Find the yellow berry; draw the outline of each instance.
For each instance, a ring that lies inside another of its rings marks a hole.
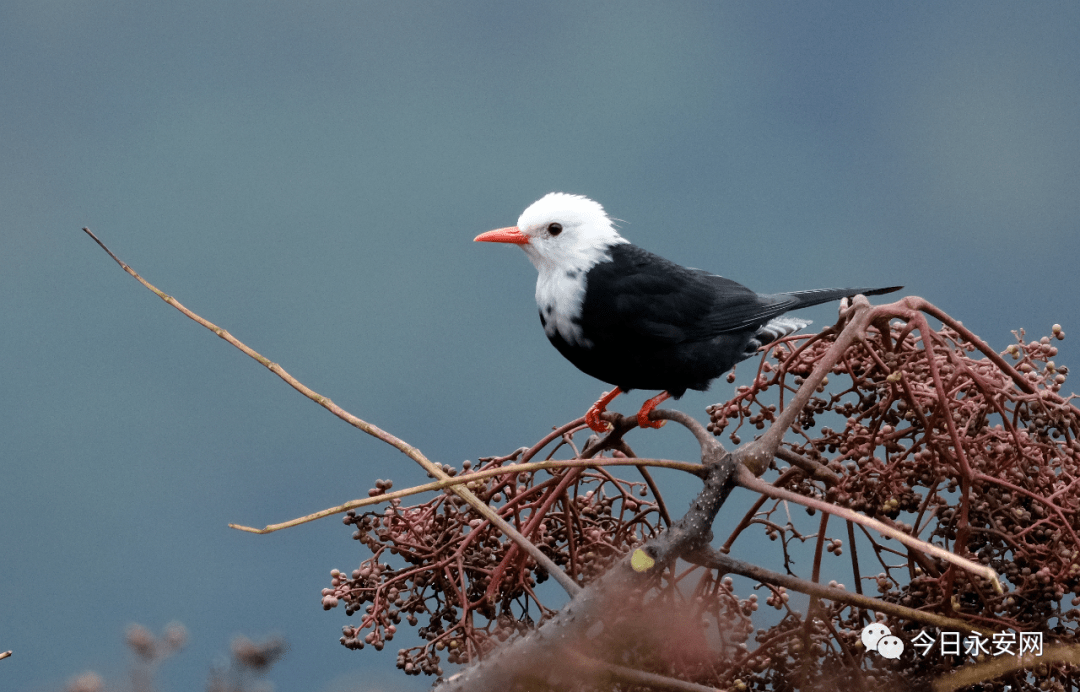
[[[656,561],[643,550],[639,548],[634,551],[631,557],[631,567],[637,572],[644,572],[652,568]]]

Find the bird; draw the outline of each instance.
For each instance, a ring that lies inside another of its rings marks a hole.
[[[760,294],[732,280],[702,270],[684,267],[632,244],[619,233],[602,205],[584,196],[553,192],[533,203],[520,215],[516,226],[495,229],[476,236],[475,241],[519,245],[538,272],[535,294],[541,324],[551,344],[580,371],[616,387],[602,396],[586,413],[585,422],[598,434],[612,429],[601,416],[615,396],[636,389],[662,392],[644,402],[636,417],[639,427],[659,428],[665,421],[649,419],[654,408],[669,398],[679,399],[687,390],[706,391],[712,381],[767,345],[811,324],[809,320],[782,316],[786,312],[856,295],[878,295],[900,290],[901,286],[882,288],[843,288]]]

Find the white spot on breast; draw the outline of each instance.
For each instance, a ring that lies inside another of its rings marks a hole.
[[[546,318],[544,328],[547,335],[551,337],[558,333],[568,344],[591,347],[592,343],[583,337],[581,326],[574,321],[580,318],[586,288],[584,272],[570,278],[565,271],[540,271],[536,287],[536,301]]]

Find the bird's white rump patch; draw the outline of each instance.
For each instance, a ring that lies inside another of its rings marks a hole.
[[[804,319],[791,317],[778,317],[771,320],[760,328],[754,336],[764,345],[775,341],[810,325],[812,321]]]
[[[804,319],[784,316],[772,319],[760,328],[749,341],[743,351],[743,358],[750,358],[761,348],[777,340],[789,335],[810,325],[812,321]]]

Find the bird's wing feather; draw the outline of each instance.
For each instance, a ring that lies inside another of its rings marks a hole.
[[[611,247],[611,261],[595,265],[588,273],[588,286],[582,312],[597,334],[608,334],[613,339],[647,340],[658,345],[708,340],[721,335],[756,329],[770,320],[790,310],[814,305],[857,294],[873,295],[895,291],[900,287],[878,289],[862,288],[822,289],[789,293],[759,294],[732,280],[700,270],[686,268],[630,244],[622,244]]]
[[[707,281],[712,287],[715,297],[712,309],[706,319],[699,325],[700,331],[696,338],[706,338],[716,335],[754,329],[799,305],[798,299],[788,294],[760,295],[729,279],[713,275],[706,275]]]
[[[595,265],[588,274],[588,286],[583,307],[585,322],[601,333],[620,339],[625,338],[644,339],[661,345],[708,339],[719,334],[756,327],[789,308],[792,302],[772,296],[760,296],[736,282],[698,270],[687,269],[627,243],[612,249],[612,261]]]

